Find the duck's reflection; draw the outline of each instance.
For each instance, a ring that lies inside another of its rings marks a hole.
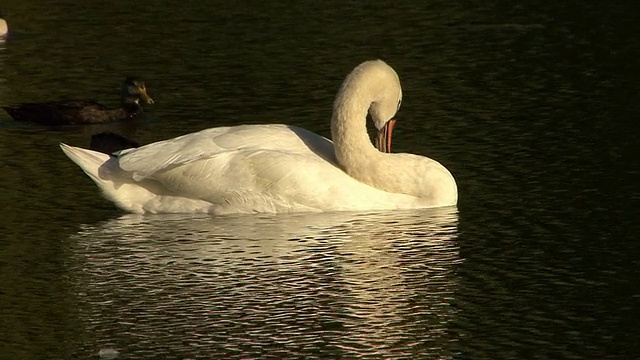
[[[152,216],[128,215],[93,226],[86,226],[71,240],[71,264],[75,292],[83,306],[81,313],[96,341],[111,345],[117,343],[126,354],[134,355],[136,349],[144,349],[145,353],[192,355],[200,353],[221,356],[237,355],[250,356],[276,351],[284,357],[318,355],[351,357],[369,354],[400,357],[418,353],[438,355],[446,352],[446,328],[453,311],[449,301],[454,290],[454,265],[460,261],[457,242],[457,213],[455,207],[429,210],[375,213],[351,213],[205,217],[173,215]]]

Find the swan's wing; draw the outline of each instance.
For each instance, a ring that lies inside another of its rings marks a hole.
[[[222,152],[225,149],[216,143],[216,138],[228,132],[230,128],[215,128],[185,135],[171,139],[153,143],[137,148],[123,150],[118,155],[118,163],[121,169],[132,173],[135,180],[140,181],[156,172],[169,166],[183,164],[187,163]]]
[[[139,148],[124,150],[118,154],[119,166],[124,170],[132,173],[134,180],[139,181],[161,170],[220,155],[229,152],[261,150],[275,150],[293,153],[304,153],[313,152],[324,158],[331,159],[333,155],[333,147],[330,141],[320,136],[303,129],[282,125],[246,125],[242,126],[213,128],[167,140],[154,143]]]
[[[264,149],[246,149],[244,150],[230,150],[176,167],[166,167],[148,176],[168,191],[187,198],[204,200],[223,209],[253,209],[257,211],[279,212],[294,209],[309,211],[315,211],[327,208],[337,198],[339,203],[347,197],[357,195],[357,190],[365,185],[351,178],[339,168],[310,152],[304,153],[294,153],[285,151]]]

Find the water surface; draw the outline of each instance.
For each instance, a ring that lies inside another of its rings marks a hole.
[[[129,73],[143,76],[156,103],[136,122],[77,127],[50,128],[16,123],[0,111],[0,354],[8,358],[208,358],[303,357],[307,358],[606,359],[638,359],[636,314],[640,306],[637,233],[638,178],[632,151],[637,142],[640,50],[637,41],[637,4],[478,1],[417,3],[412,1],[384,2],[211,3],[199,1],[57,2],[9,0],[1,3],[13,34],[0,48],[0,105],[72,97],[91,98],[116,107],[119,84]],[[100,196],[92,182],[58,150],[58,142],[87,146],[92,133],[115,130],[144,144],[213,126],[277,122],[299,125],[328,137],[331,102],[344,76],[361,61],[381,57],[396,69],[402,81],[404,97],[397,128],[395,150],[433,157],[449,168],[458,181],[460,197],[458,208],[411,212],[274,216],[136,216],[123,214]]]

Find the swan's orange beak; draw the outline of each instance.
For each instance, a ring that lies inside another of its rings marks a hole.
[[[376,147],[379,151],[387,153],[391,153],[392,136],[393,128],[395,125],[396,121],[395,119],[391,119],[378,131],[377,136],[376,143]]]

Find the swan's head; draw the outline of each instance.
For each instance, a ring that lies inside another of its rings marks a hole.
[[[377,146],[380,151],[390,152],[392,128],[395,122],[393,118],[399,109],[402,99],[402,92],[398,75],[391,67],[381,60],[373,60],[361,63],[349,74],[343,83],[334,103],[334,117],[332,123],[332,136],[335,142],[341,142],[341,137],[346,133],[343,129],[353,123],[359,127],[365,125],[367,111],[378,132]]]
[[[370,62],[373,69],[372,76],[375,82],[378,87],[377,94],[370,106],[369,113],[375,126],[378,131],[376,141],[376,146],[380,152],[391,152],[392,134],[393,128],[396,122],[393,118],[396,114],[400,107],[402,102],[402,92],[398,75],[392,68],[382,61],[379,60]]]
[[[402,96],[401,89],[400,91],[395,109],[389,106],[393,102],[389,101],[372,103],[369,112],[374,123],[378,131],[376,141],[376,146],[379,151],[390,153],[391,149],[393,127],[395,126],[396,120],[393,118],[399,109],[401,104]]]
[[[398,75],[391,67],[381,60],[365,61],[353,70],[346,82],[349,83],[353,82],[356,83],[366,84],[365,90],[368,94],[361,94],[371,102],[368,111],[375,125],[378,130],[382,129],[396,114],[402,101],[402,92]]]

